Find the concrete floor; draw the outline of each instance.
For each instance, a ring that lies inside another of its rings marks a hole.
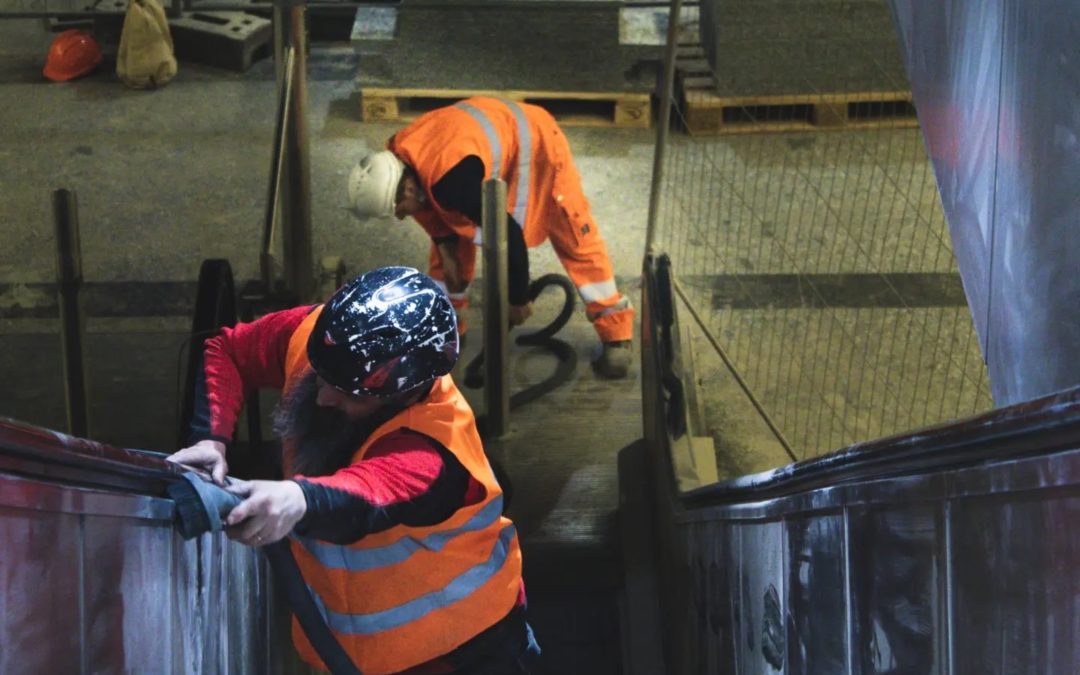
[[[852,442],[989,408],[983,368],[966,311],[957,305],[957,277],[946,228],[917,129],[670,139],[659,240],[737,365],[804,457]],[[108,67],[81,82],[46,84],[38,74],[49,38],[35,21],[0,23],[0,161],[5,197],[0,206],[5,245],[0,250],[0,340],[11,345],[2,358],[8,380],[32,384],[0,392],[0,412],[50,426],[63,426],[52,294],[45,285],[55,275],[49,190],[63,186],[79,191],[85,278],[89,285],[159,282],[183,297],[205,257],[228,257],[239,281],[256,273],[270,155],[274,91],[271,65],[263,60],[245,75],[184,63],[176,80],[160,91],[139,92],[123,89]],[[364,65],[348,47],[318,47],[310,56],[308,117],[311,142],[314,253],[343,256],[350,273],[385,264],[426,265],[427,241],[419,226],[392,220],[359,224],[344,209],[344,181],[351,163],[368,148],[380,146],[398,125],[359,123],[355,78]],[[90,315],[88,346],[95,435],[115,443],[169,449],[175,421],[162,424],[161,409],[176,409],[175,365],[189,326],[183,306],[154,317]],[[568,136],[620,281],[637,279],[643,245],[654,133],[644,130],[568,129]],[[712,349],[696,339],[706,406],[725,424],[714,424],[719,447],[732,447],[732,420],[746,420],[744,403]],[[942,279],[951,289],[928,300],[893,293],[874,308],[858,298],[867,273],[889,273],[912,279]],[[766,468],[784,460],[762,445],[749,463],[721,455],[721,466]],[[531,252],[533,275],[561,269],[549,246]],[[826,281],[841,296],[836,311],[821,309],[815,294]],[[122,423],[110,418],[105,402],[131,397]],[[131,342],[123,360],[108,366],[116,345]],[[787,298],[771,296],[778,279],[789,285]],[[17,345],[32,345],[35,351],[28,359]],[[581,349],[593,345],[585,329]]]
[[[749,135],[691,139],[677,136],[669,146],[658,236],[695,307],[801,460],[854,443],[968,416],[992,408],[985,368],[961,284],[934,181],[918,129],[881,128],[856,131]],[[731,374],[685,310],[689,344],[695,353],[706,431],[715,438],[722,477],[768,469],[789,461],[780,445],[731,381]]]
[[[57,329],[44,310],[56,302],[40,285],[53,281],[55,275],[50,191],[63,186],[78,192],[84,277],[88,285],[108,283],[193,282],[203,258],[229,258],[238,282],[256,275],[269,169],[274,99],[271,63],[263,60],[245,75],[184,63],[173,83],[158,91],[125,90],[108,67],[76,83],[50,84],[39,76],[49,38],[37,22],[10,21],[0,24],[0,168],[4,195],[0,208],[5,245],[0,248],[0,335],[42,335]],[[369,148],[381,146],[398,125],[359,123],[354,78],[359,65],[351,49],[315,49],[310,60],[308,116],[311,143],[313,244],[315,256],[340,255],[350,274],[388,263],[426,267],[428,243],[421,227],[392,220],[359,224],[345,210],[345,180],[352,163]],[[606,237],[617,277],[634,279],[640,271],[653,139],[650,131],[570,129],[568,133],[597,221]],[[165,379],[170,379],[189,319],[179,313],[150,321],[119,317],[96,317],[91,313],[87,332],[105,338],[133,331],[158,337]],[[562,269],[554,255],[546,245],[530,256],[534,276]],[[106,441],[133,443],[136,439],[100,419],[96,428]],[[34,406],[28,421],[57,425],[56,406]],[[0,413],[28,412],[10,392],[2,394]],[[173,434],[157,433],[140,439],[143,446],[166,448]],[[31,368],[25,360],[14,358],[11,368]],[[54,381],[58,371],[53,368],[39,377]]]

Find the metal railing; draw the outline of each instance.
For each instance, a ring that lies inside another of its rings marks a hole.
[[[687,413],[676,384],[691,379],[678,368],[688,346],[679,336],[680,307],[661,259],[646,260],[642,314],[643,388],[647,442],[619,467],[624,500],[651,504],[652,528],[627,565],[655,579],[656,619],[641,611],[632,633],[662,635],[665,672],[689,674],[723,672],[856,673],[886,672],[967,673],[1077,672],[1076,595],[1069,590],[1080,584],[1074,538],[1060,525],[1076,518],[1080,479],[1080,388],[957,422],[854,445],[833,454],[770,471],[706,485],[686,480],[687,446],[678,441],[689,432],[674,423]]]
[[[159,454],[119,448],[7,420],[0,420],[0,527],[4,533],[0,572],[4,580],[3,611],[0,615],[0,673],[90,673],[113,672],[168,673],[269,673],[289,646],[273,626],[267,568],[255,549],[229,542],[221,532],[185,541],[173,530],[174,503],[164,497],[164,487],[180,473]]]

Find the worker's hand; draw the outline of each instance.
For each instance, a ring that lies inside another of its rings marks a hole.
[[[533,312],[532,302],[521,305],[510,305],[509,310],[509,323],[511,327],[519,326],[532,316]]]
[[[292,480],[278,481],[236,481],[227,488],[228,492],[246,498],[231,511],[226,521],[228,537],[249,546],[264,546],[275,542],[288,535],[305,514],[307,509],[306,497],[298,484]]]
[[[190,467],[204,470],[210,474],[215,483],[223,486],[228,467],[225,456],[226,452],[226,445],[219,441],[207,439],[200,441],[189,447],[180,450],[166,458],[169,461]]]

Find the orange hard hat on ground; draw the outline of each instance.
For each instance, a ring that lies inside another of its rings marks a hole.
[[[98,43],[88,32],[72,29],[60,33],[51,44],[43,74],[49,79],[55,81],[67,81],[89,73],[102,61],[102,52]]]

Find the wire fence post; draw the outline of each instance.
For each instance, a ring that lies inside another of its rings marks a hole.
[[[316,292],[312,243],[310,162],[306,107],[307,96],[306,83],[307,54],[306,11],[304,3],[280,0],[273,4],[274,52],[278,79],[279,107],[278,133],[282,138],[275,138],[275,161],[280,176],[270,178],[281,188],[278,193],[281,204],[270,204],[269,208],[288,215],[282,229],[283,271],[286,288],[302,302],[310,301]],[[269,272],[267,261],[263,265],[263,277]],[[275,218],[271,212],[267,220]]]
[[[65,188],[53,191],[53,202],[57,256],[57,282],[60,316],[65,389],[65,400],[69,434],[84,438],[88,433],[87,395],[85,374],[83,342],[85,319],[79,298],[82,281],[82,270],[76,193]]]
[[[654,255],[654,243],[666,146],[670,124],[671,109],[674,87],[675,66],[677,49],[679,17],[681,12],[682,0],[672,0],[669,10],[667,35],[660,101],[659,117],[657,121],[657,129],[648,214],[645,255]]]
[[[482,197],[482,220],[484,271],[484,328],[484,395],[488,434],[494,438],[504,437],[509,431],[509,399],[508,338],[509,305],[508,294],[506,183],[498,178],[484,181]]]

